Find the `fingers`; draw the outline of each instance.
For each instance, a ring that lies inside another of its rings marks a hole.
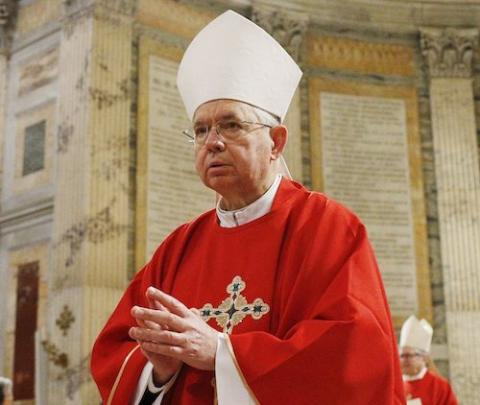
[[[148,291],[147,289],[146,296],[149,303],[150,308],[169,312],[168,311],[159,301],[153,298],[149,297]]]
[[[181,332],[186,329],[186,322],[180,317],[172,313],[167,312],[153,309],[136,306],[134,306],[131,311],[132,316],[138,320],[146,322],[150,321],[158,325],[155,329],[161,328],[166,326],[167,328],[172,330]]]
[[[138,322],[140,327],[155,330],[161,330],[162,328],[162,326],[157,324],[157,323],[147,320],[145,320],[137,319],[137,324]]]
[[[153,353],[159,355],[167,356],[181,360],[185,353],[185,349],[181,347],[155,343],[149,342],[140,342],[140,348],[148,353]]]
[[[196,308],[190,308],[190,311],[195,315],[198,317],[202,317],[201,316],[200,310],[199,310]]]
[[[135,318],[135,319],[137,323],[141,328],[157,330],[162,329],[162,327],[156,323],[148,320],[138,319],[140,318]]]
[[[137,341],[142,351],[147,358],[153,354],[167,356],[173,358],[181,359],[188,350],[184,345],[188,345],[187,338],[183,335],[175,332],[167,331],[155,331],[133,327],[129,331],[129,336]]]
[[[183,334],[175,332],[163,330],[157,331],[147,329],[132,327],[129,331],[130,337],[138,341],[156,343],[156,344],[176,346],[185,346],[188,342],[186,336]]]
[[[190,315],[189,309],[181,302],[172,296],[165,293],[153,287],[149,287],[147,290],[147,296],[149,300],[157,300],[159,304],[163,305],[166,309],[176,315],[182,317],[186,317]]]

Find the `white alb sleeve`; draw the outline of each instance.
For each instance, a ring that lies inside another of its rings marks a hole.
[[[228,336],[219,332],[217,340],[217,347],[215,363],[216,388],[218,405],[254,405],[257,403],[252,397],[237,367],[233,351],[230,350],[230,344]]]
[[[153,393],[159,393],[158,397],[155,400],[152,405],[160,405],[164,396],[172,386],[178,376],[178,372],[165,384],[161,387],[156,387],[153,382],[153,366],[151,362],[147,361],[147,362],[143,369],[139,379],[137,385],[132,405],[138,405],[144,394],[148,386],[149,391]]]

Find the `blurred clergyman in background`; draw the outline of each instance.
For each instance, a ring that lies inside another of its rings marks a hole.
[[[408,405],[456,405],[458,402],[447,380],[436,373],[428,366],[430,362],[429,356],[433,330],[431,326],[425,319],[419,320],[412,314],[405,322],[402,327],[400,339],[400,357],[406,397]]]

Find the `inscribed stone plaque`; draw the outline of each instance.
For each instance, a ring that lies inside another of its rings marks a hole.
[[[320,92],[320,109],[325,192],[329,195],[345,204],[357,213],[366,225],[375,251],[384,280],[392,312],[405,315],[416,313],[417,305],[414,246],[408,160],[405,104],[403,100]]]
[[[23,165],[23,170],[22,172],[23,176],[30,174],[43,169],[44,168],[45,148],[45,140],[46,124],[45,119],[28,127],[25,130]]]
[[[432,321],[432,305],[430,283],[420,136],[419,137],[418,102],[416,89],[412,87],[377,85],[316,77],[309,80],[312,184],[314,189],[325,192],[353,209],[365,223],[379,262],[395,326],[399,328],[407,316],[414,312],[421,317]]]
[[[18,95],[22,96],[54,81],[58,75],[58,62],[59,52],[57,48],[47,50],[44,54],[36,55],[36,56],[19,67],[19,74]]]
[[[191,220],[203,212],[215,207],[215,194],[202,184],[194,168],[194,153],[193,146],[182,133],[190,124],[176,86],[177,61],[165,52],[145,53],[141,63],[146,64],[148,71],[148,85],[146,93],[148,106],[142,114],[141,119],[145,125],[146,139],[142,147],[146,156],[143,168],[144,196],[139,195],[141,208],[143,211],[144,229],[145,239],[143,245],[145,259],[149,259],[154,251],[169,233],[184,222]],[[137,264],[141,263],[141,256],[137,256]],[[136,246],[142,250],[142,242]],[[139,159],[143,158],[139,153]]]

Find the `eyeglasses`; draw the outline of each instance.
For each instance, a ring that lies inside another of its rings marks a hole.
[[[414,353],[402,353],[400,354],[400,358],[404,359],[408,359],[416,357],[421,357],[423,353],[417,352]]]
[[[193,131],[187,130],[182,131],[183,134],[189,138],[189,142],[193,143],[197,146],[201,146],[205,144],[207,138],[212,128],[215,128],[216,135],[224,141],[230,142],[235,140],[245,134],[264,127],[273,128],[272,126],[262,123],[246,121],[229,120],[219,121],[212,126],[204,125],[194,126]],[[248,128],[253,125],[260,126],[257,128],[250,129]]]

